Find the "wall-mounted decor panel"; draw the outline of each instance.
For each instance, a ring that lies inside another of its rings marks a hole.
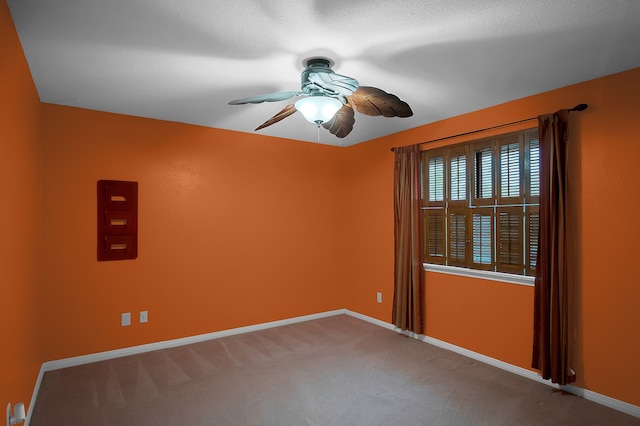
[[[137,182],[133,182],[109,180],[99,180],[97,184],[97,196],[98,230],[97,253],[98,261],[121,260],[137,258],[137,203],[138,186]]]

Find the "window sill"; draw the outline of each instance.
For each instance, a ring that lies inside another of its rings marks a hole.
[[[448,266],[434,264],[422,263],[425,271],[442,273],[489,280],[528,286],[534,286],[535,281],[535,277],[529,276],[525,276],[496,272],[470,269],[458,267]]]

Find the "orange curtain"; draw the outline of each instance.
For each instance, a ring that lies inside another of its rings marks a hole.
[[[424,334],[425,328],[425,291],[423,261],[423,227],[421,205],[420,174],[420,149],[419,145],[395,148],[394,187],[394,242],[395,256],[394,281],[393,324],[403,330],[407,330],[419,334]]]
[[[562,385],[575,381],[575,373],[570,366],[569,325],[569,313],[567,267],[567,212],[566,208],[567,190],[567,144],[568,110],[562,110],[554,114],[543,115],[538,118],[540,142],[540,215],[538,248],[534,295],[534,342],[532,367],[539,370],[543,378]]]

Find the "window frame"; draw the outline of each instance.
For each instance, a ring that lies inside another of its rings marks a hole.
[[[421,162],[423,195],[422,205],[424,229],[423,241],[425,269],[441,272],[450,268],[477,271],[484,275],[509,276],[514,275],[516,283],[529,285],[535,273],[535,256],[537,252],[537,234],[533,237],[529,228],[538,223],[539,217],[539,194],[530,194],[532,180],[539,182],[539,141],[537,128],[528,129],[431,149],[423,149]],[[441,158],[442,169],[438,184],[444,199],[429,199],[430,193],[436,187],[432,186],[435,176],[430,174],[429,160]],[[464,154],[465,173],[458,183],[464,178],[465,192],[464,200],[455,191],[455,159]],[[516,189],[517,193],[503,194],[504,175],[501,171],[513,170],[515,164],[518,172]],[[532,166],[531,155],[538,154],[538,161],[533,160],[533,166],[538,165],[537,174],[531,175]],[[479,241],[484,241],[482,257],[478,256]],[[486,226],[490,227],[490,243],[486,241]],[[439,253],[432,252],[437,238]],[[483,185],[481,177],[490,174]],[[490,249],[490,263],[485,252]],[[510,153],[502,155],[503,149]],[[508,168],[505,159],[510,161]],[[478,223],[478,217],[484,218]],[[479,229],[485,233],[478,234]]]

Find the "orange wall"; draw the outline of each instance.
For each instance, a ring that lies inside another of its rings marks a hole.
[[[639,406],[640,358],[640,280],[636,277],[637,243],[640,238],[640,223],[633,215],[626,221],[616,213],[616,201],[631,213],[640,210],[640,169],[637,162],[640,157],[640,108],[636,100],[640,92],[640,68],[626,72],[567,87],[413,129],[349,148],[347,153],[350,170],[346,187],[353,199],[347,221],[352,225],[346,239],[354,268],[347,272],[349,279],[348,308],[390,322],[393,290],[393,211],[392,202],[393,180],[393,154],[389,148],[445,137],[530,117],[583,103],[590,104],[588,111],[571,114],[571,124],[569,169],[572,271],[575,305],[575,368],[579,374],[576,385]],[[529,369],[531,358],[533,292],[531,287],[428,272],[426,276],[427,335]],[[536,126],[535,121],[528,124],[515,126],[501,132]],[[375,302],[375,291],[384,292],[383,305]],[[471,139],[467,137],[448,141],[452,143]]]
[[[339,271],[341,237],[335,230],[340,222],[340,207],[334,191],[341,186],[335,159],[341,152],[339,148],[179,124],[44,104],[42,123],[46,137],[44,149],[44,243],[43,279],[39,313],[48,331],[41,341],[49,359],[56,359],[344,308],[343,281]],[[96,181],[100,179],[130,180],[139,182],[139,259],[128,261],[96,262]],[[120,312],[132,312],[133,326],[120,327]],[[149,323],[140,325],[136,319],[140,309],[149,311]]]
[[[0,222],[3,226],[0,248],[0,286],[2,305],[0,312],[0,327],[2,331],[2,341],[0,353],[0,405],[3,411],[8,401],[14,404],[21,401],[28,405],[40,365],[44,361],[36,349],[38,328],[31,305],[37,294],[37,248],[39,244],[38,211],[38,122],[39,100],[6,3],[1,0],[0,7],[0,194],[2,201],[0,211]]]

